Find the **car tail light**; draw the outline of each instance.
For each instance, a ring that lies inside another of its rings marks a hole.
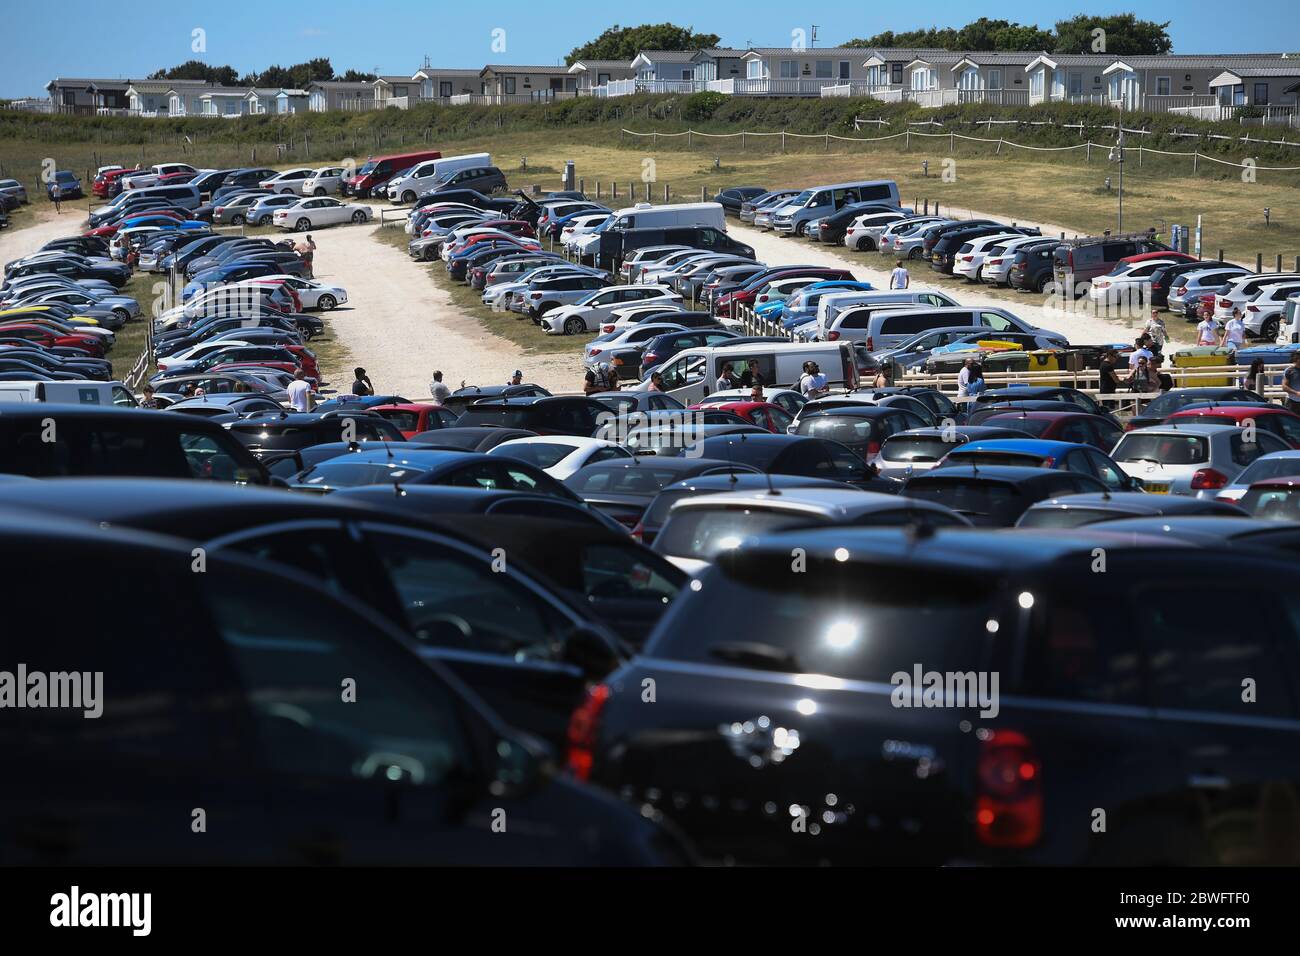
[[[866,341],[865,346],[868,352],[874,351],[873,337],[868,336]]]
[[[1199,469],[1193,474],[1190,485],[1192,490],[1211,490],[1223,488],[1228,484],[1229,480],[1227,476],[1212,468]]]
[[[648,368],[660,363],[657,354],[649,351],[643,352],[642,361],[643,368]]]
[[[1261,311],[1259,307],[1250,303],[1247,307],[1247,311],[1253,312],[1257,312]]]
[[[601,328],[602,333],[607,334],[614,331],[614,325],[610,324],[602,325]]]
[[[881,447],[881,443],[878,441],[869,441],[866,447],[867,457],[873,457],[879,454]]]
[[[1214,500],[1218,502],[1223,502],[1231,504],[1238,504],[1238,500],[1230,496],[1226,496],[1218,495]]]
[[[603,349],[599,348],[593,348],[590,352],[590,356],[595,356],[602,353]]]
[[[827,341],[837,341],[840,337],[840,333],[836,330],[831,330],[827,335]]]
[[[963,261],[968,262],[973,261],[973,256],[968,255],[961,257]]]
[[[530,298],[534,299],[538,299],[542,298],[542,292],[533,292],[529,294]]]
[[[1002,258],[993,258],[988,260],[988,264],[992,265],[999,264],[1003,261]]]
[[[1186,294],[1187,290],[1187,286],[1180,286],[1172,290],[1172,293],[1177,296],[1182,296]]]
[[[1015,730],[994,730],[981,742],[977,765],[977,795],[975,805],[975,833],[980,842],[990,847],[1022,848],[1031,846],[1040,839],[1043,827],[1043,800],[1040,763],[1027,737]]]
[[[1220,298],[1218,301],[1218,305],[1223,308],[1227,308],[1231,306],[1231,300],[1224,298]]]
[[[1107,280],[1099,279],[1094,282],[1095,287],[1100,288],[1108,288],[1111,283]]]
[[[597,684],[589,691],[585,700],[571,715],[566,736],[567,747],[566,764],[570,772],[580,780],[588,780],[594,763],[594,753],[601,714],[610,696],[610,690],[607,685]]]

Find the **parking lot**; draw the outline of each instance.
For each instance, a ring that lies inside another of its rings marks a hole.
[[[113,602],[82,601],[8,637],[25,720],[7,739],[17,764],[0,831],[17,832],[44,806],[63,808],[80,840],[0,842],[0,863],[659,865],[1297,865],[1297,844],[1270,836],[1300,828],[1294,752],[1300,710],[1299,605],[1277,582],[1300,554],[1300,376],[1287,337],[1300,321],[1300,280],[1202,261],[1143,232],[1062,240],[1026,219],[928,217],[906,206],[893,180],[867,179],[792,189],[737,185],[701,202],[607,205],[574,189],[516,190],[486,152],[452,156],[432,150],[375,157],[361,169],[200,169],[184,163],[98,170],[93,207],[0,234],[0,527],[15,595],[67,582],[69,553]],[[210,819],[239,819],[215,841],[187,840],[196,789]],[[1110,319],[1092,307],[1111,284],[1130,289],[1139,309]],[[97,803],[65,796],[93,779]],[[87,825],[108,808],[114,828]]]

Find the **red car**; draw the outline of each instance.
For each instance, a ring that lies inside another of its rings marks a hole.
[[[111,198],[121,192],[121,181],[123,176],[144,172],[138,168],[132,169],[120,169],[107,171],[95,177],[92,183],[92,191],[94,195],[103,198]]]
[[[459,416],[454,412],[440,405],[429,403],[405,403],[375,406],[367,410],[386,419],[399,429],[408,440],[418,433],[446,427],[451,427]]]
[[[1300,448],[1300,416],[1280,406],[1247,406],[1222,405],[1180,410],[1167,417],[1164,424],[1186,421],[1201,424],[1223,424],[1243,426],[1252,421],[1258,430],[1270,432],[1288,443],[1294,448]]]
[[[793,417],[779,405],[766,402],[739,401],[706,406],[696,405],[690,406],[692,410],[705,408],[730,412],[757,426],[777,434],[787,434],[787,427],[794,421]]]
[[[64,334],[39,324],[14,322],[0,325],[0,333],[7,337],[19,337],[48,348],[56,347],[74,347],[86,350],[97,356],[104,355],[104,346],[101,337],[95,335],[74,333]]]
[[[1009,411],[979,419],[979,425],[1010,428],[1023,432],[1029,437],[1091,445],[1108,453],[1123,435],[1122,428],[1105,417],[1080,412],[1050,411]]]

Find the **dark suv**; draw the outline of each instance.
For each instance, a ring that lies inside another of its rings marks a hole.
[[[1015,251],[1013,261],[1008,274],[1008,282],[1011,287],[1021,291],[1044,292],[1054,280],[1055,251],[1058,246],[1050,243],[1040,246],[1036,245],[1029,248]]]
[[[448,189],[470,189],[484,195],[507,190],[508,184],[503,173],[496,166],[480,166],[461,169],[449,174],[447,178],[438,182],[434,188],[436,192]]]
[[[465,408],[464,412],[454,425],[458,428],[473,426],[494,426],[527,430],[540,435],[565,435],[588,437],[594,433],[603,416],[610,417],[610,410],[600,402],[581,396],[531,396],[504,399],[497,401],[481,400]]]
[[[1168,247],[1154,239],[1154,233],[1149,234],[1090,237],[1062,242],[1054,251],[1054,278],[1059,290],[1069,287],[1072,281],[1075,292],[1080,295],[1079,286],[1111,271],[1122,259],[1151,252],[1167,251]]]
[[[1300,782],[1300,596],[1269,584],[1299,568],[1288,556],[1223,549],[1209,562],[1204,551],[1139,536],[1079,531],[1020,534],[943,529],[928,537],[898,529],[825,529],[763,537],[725,553],[676,599],[639,656],[595,686],[570,724],[568,766],[580,777],[600,782],[633,804],[660,809],[689,833],[707,859],[738,863],[1171,865],[1300,863],[1300,844],[1271,836],[1295,820],[1289,796]],[[1108,573],[1096,573],[1099,547]]]

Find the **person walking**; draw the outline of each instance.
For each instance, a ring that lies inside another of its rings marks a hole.
[[[294,381],[290,383],[286,390],[289,402],[295,411],[304,413],[312,411],[313,401],[311,387],[307,381],[303,370],[299,368],[294,373]]]
[[[49,193],[56,209],[56,213],[61,214],[61,187],[56,179],[51,185]]]
[[[987,383],[983,375],[982,365],[978,362],[973,362],[970,368],[967,385],[967,395],[973,398],[977,397],[985,391],[987,387]]]
[[[1149,320],[1144,331],[1150,338],[1152,354],[1158,366],[1162,360],[1164,347],[1169,337],[1168,331],[1163,319],[1158,310],[1153,309]]]
[[[904,264],[903,260],[899,259],[896,263],[896,267],[891,272],[889,288],[902,290],[908,288],[910,284],[910,275]]]
[[[432,380],[430,384],[430,392],[435,404],[443,405],[451,394],[451,391],[447,385],[443,383],[443,374],[441,370],[435,370],[432,376]]]
[[[506,384],[510,386],[523,385],[523,375],[522,370],[516,369],[510,379]]]
[[[1118,354],[1115,350],[1109,350],[1105,355],[1100,365],[1099,390],[1100,394],[1114,394],[1118,389],[1120,382],[1117,374]]]
[[[976,363],[973,358],[966,358],[957,377],[957,395],[958,399],[971,397],[968,389],[971,378],[971,370]]]
[[[309,279],[314,278],[314,253],[317,247],[311,235],[307,234],[304,241],[295,245],[295,250],[300,256],[304,265],[305,278]]]
[[[371,396],[375,394],[373,386],[364,368],[358,367],[354,369],[354,381],[351,388],[351,394],[360,397]]]
[[[1135,340],[1133,352],[1129,356],[1129,365],[1130,373],[1135,370],[1140,361],[1153,359],[1153,354],[1146,346],[1145,334]]]
[[[1207,315],[1197,326],[1197,346],[1214,346],[1218,345],[1220,341],[1217,324],[1213,320],[1212,316]]]
[[[822,374],[817,363],[810,361],[805,364],[805,374],[800,380],[799,387],[801,392],[807,400],[811,401],[823,397],[830,392],[826,376]]]
[[[1286,398],[1285,404],[1288,410],[1300,414],[1300,349],[1293,353],[1293,365],[1286,369],[1283,378],[1283,388]]]
[[[1235,307],[1231,316],[1225,325],[1219,343],[1221,347],[1225,347],[1234,352],[1244,346],[1246,330],[1240,309]]]

